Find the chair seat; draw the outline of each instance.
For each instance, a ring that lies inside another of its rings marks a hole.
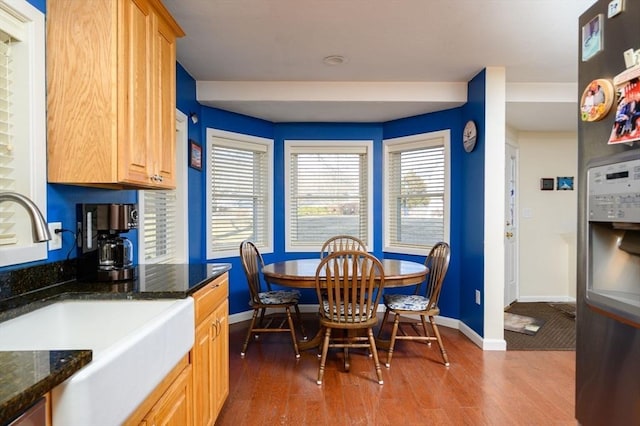
[[[384,294],[384,304],[389,308],[394,310],[417,311],[422,311],[426,310],[429,302],[429,298],[419,295],[390,294]]]
[[[275,290],[274,291],[260,292],[258,295],[259,299],[262,304],[270,305],[295,303],[299,301],[301,294],[298,290]]]
[[[341,317],[347,322],[356,322],[352,316],[353,312],[352,307],[350,304],[347,310],[348,316],[349,317],[345,318],[345,310],[344,305],[342,302],[340,305],[340,311],[338,314],[337,309],[334,309],[333,316],[332,320],[339,321]],[[331,318],[329,303],[327,299],[323,299],[322,303],[323,307],[323,313],[326,318]],[[358,322],[365,322],[371,318],[373,312],[371,309],[367,316],[360,317],[360,307],[355,305],[356,309],[356,318],[361,317],[359,318],[362,320]]]

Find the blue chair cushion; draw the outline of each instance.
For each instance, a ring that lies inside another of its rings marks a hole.
[[[296,290],[277,290],[273,291],[262,292],[258,294],[259,299],[261,303],[266,304],[281,304],[294,303],[298,302],[301,296],[300,292]]]
[[[422,311],[426,310],[430,299],[420,295],[387,294],[384,294],[384,303],[388,308],[396,310],[417,311]]]

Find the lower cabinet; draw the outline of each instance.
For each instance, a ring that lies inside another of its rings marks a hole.
[[[193,383],[192,366],[189,361],[189,357],[185,356],[129,418],[125,421],[124,426],[158,426],[162,425],[171,426],[186,426],[194,424],[193,411]]]
[[[196,326],[195,343],[191,353],[191,358],[193,367],[194,395],[194,416],[196,425],[213,425],[229,393],[229,361],[228,338],[228,274],[225,273],[194,294],[196,318]]]

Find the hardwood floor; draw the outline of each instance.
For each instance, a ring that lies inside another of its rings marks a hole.
[[[297,362],[292,347],[285,334],[262,335],[259,341],[250,342],[245,359],[239,357],[247,326],[245,322],[230,325],[230,395],[215,425],[396,425],[575,425],[574,406],[575,351],[482,351],[457,330],[440,327],[451,364],[449,368],[443,366],[437,343],[430,347],[422,343],[403,341],[397,342],[390,370],[383,366],[384,385],[378,385],[372,359],[363,351],[351,350],[351,372],[343,372],[341,352],[329,352],[323,386],[316,385],[319,360],[315,351],[305,351]],[[310,338],[317,329],[311,314],[305,322]],[[379,350],[381,362],[386,361],[386,352]]]

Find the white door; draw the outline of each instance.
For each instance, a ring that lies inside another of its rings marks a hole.
[[[518,295],[518,238],[517,233],[518,225],[517,221],[518,215],[517,205],[518,173],[518,152],[516,147],[506,144],[506,157],[505,168],[506,173],[505,180],[506,184],[505,205],[506,210],[505,215],[505,283],[504,306],[506,307],[516,300]]]

